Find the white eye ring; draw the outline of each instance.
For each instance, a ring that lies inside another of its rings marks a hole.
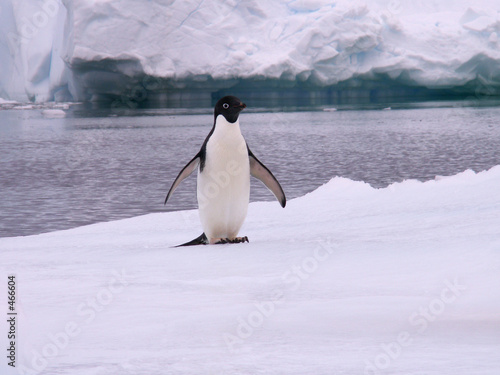
[[[223,106],[224,109],[228,109],[229,108],[229,104],[228,103],[224,103]]]

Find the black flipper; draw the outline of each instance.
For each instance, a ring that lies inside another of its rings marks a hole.
[[[200,153],[198,153],[180,172],[176,178],[169,191],[166,197],[164,204],[166,204],[168,200],[180,183],[192,173],[200,163]]]
[[[273,193],[283,208],[286,204],[286,199],[285,194],[281,186],[275,177],[268,168],[259,161],[253,154],[247,145],[249,157],[250,165],[250,172],[252,176],[257,178],[264,183],[267,188]]]
[[[188,164],[182,169],[174,181],[166,197],[164,204],[166,204],[168,200],[175,190],[183,180],[189,176],[196,168],[199,164],[199,171],[202,172],[205,166],[206,146],[210,137],[213,133],[215,128],[215,123],[205,140],[200,150]]]
[[[183,244],[175,246],[176,247],[188,246],[201,245],[205,245],[209,243],[209,242],[204,232],[201,235],[193,240]]]

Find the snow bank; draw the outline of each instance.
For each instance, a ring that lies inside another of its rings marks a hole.
[[[354,1],[297,0],[288,2],[261,0],[247,1],[153,1],[147,2],[106,0],[97,2],[91,0],[69,1],[52,0],[17,2],[9,0],[0,13],[0,24],[3,32],[0,41],[0,58],[5,69],[0,76],[1,96],[12,96],[25,89],[29,98],[42,101],[52,98],[84,100],[112,95],[143,96],[161,87],[162,91],[196,89],[214,90],[231,87],[243,81],[277,80],[282,87],[322,87],[344,83],[349,87],[367,86],[372,88],[402,85],[436,88],[461,87],[464,91],[479,95],[498,94],[500,85],[500,9],[497,2],[489,0],[475,1],[472,7],[469,1]]]
[[[42,374],[252,374],[447,374],[452,375],[497,374],[500,363],[500,327],[499,323],[500,301],[500,195],[500,167],[476,174],[471,171],[422,183],[412,180],[379,189],[338,177],[310,194],[289,202],[284,210],[275,202],[252,203],[242,233],[251,239],[249,244],[171,248],[201,233],[196,211],[161,213],[34,236],[0,239],[0,279],[15,273],[18,284],[18,365]]]

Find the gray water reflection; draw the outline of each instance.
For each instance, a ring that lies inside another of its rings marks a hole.
[[[212,114],[151,114],[136,116],[79,117],[46,120],[38,110],[18,111],[0,111],[0,236],[27,235],[155,212],[196,208],[196,177],[192,176],[182,184],[164,208],[163,201],[168,188],[179,171],[196,153],[211,127],[213,119]],[[282,184],[289,199],[304,195],[337,175],[370,183],[373,187],[384,187],[391,183],[408,179],[428,180],[438,175],[452,175],[467,169],[478,171],[500,164],[500,107],[484,107],[480,108],[433,108],[413,109],[287,112],[244,112],[240,119],[242,130],[252,150],[273,172]],[[273,196],[257,180],[253,180],[251,200],[273,200]]]

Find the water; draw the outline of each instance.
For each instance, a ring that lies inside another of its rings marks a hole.
[[[166,193],[180,169],[196,154],[212,125],[211,109],[193,110],[169,110],[87,111],[80,108],[69,109],[67,118],[43,118],[42,109],[20,110],[0,110],[0,236],[28,235],[155,212],[196,208],[196,179],[194,175],[182,183],[167,205],[163,206]],[[318,108],[306,112],[254,109],[245,110],[240,118],[242,132],[255,155],[270,168],[281,183],[288,199],[304,195],[337,176],[364,181],[378,188],[407,179],[429,180],[438,175],[451,175],[470,169],[482,171],[500,163],[500,106],[468,107],[458,102],[437,105],[409,106],[384,111],[382,107],[369,109],[341,108],[335,112]],[[273,200],[271,193],[256,180],[252,179],[251,200]]]

